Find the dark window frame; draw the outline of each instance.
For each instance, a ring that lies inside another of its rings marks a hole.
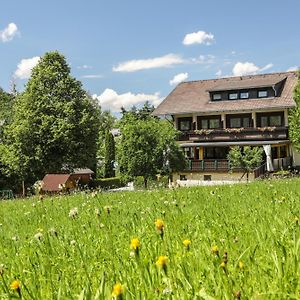
[[[228,94],[228,100],[232,101],[240,99],[239,98],[239,91],[229,91]],[[236,98],[232,99],[230,99],[230,95],[232,94],[236,94],[238,96]]]
[[[239,99],[244,100],[245,99],[249,99],[249,95],[250,95],[249,91],[243,90],[242,89],[239,93]],[[247,93],[247,97],[243,98],[242,99],[241,94],[244,94],[242,93]]]
[[[269,96],[268,90],[266,89],[259,89],[261,90],[257,90],[257,98],[268,98]],[[266,96],[259,96],[260,91],[261,92],[266,92]]]
[[[191,117],[180,117],[182,118],[178,118],[178,130],[183,131],[191,131],[192,129],[193,118]],[[188,121],[189,123],[189,129],[181,129],[181,122],[185,121],[183,122]]]
[[[221,119],[221,115],[211,115],[207,116],[198,116],[197,119],[197,129],[201,130],[202,129],[219,129],[223,128]],[[218,119],[219,121],[219,127],[215,128],[210,128],[209,124],[209,120],[215,120]],[[208,122],[208,128],[202,128],[202,120],[207,120]]]
[[[226,115],[226,128],[249,128],[253,127],[252,114],[246,113],[244,114],[230,114]],[[241,125],[243,125],[243,118],[249,118],[249,127],[242,127],[244,126],[238,127],[231,127],[230,124],[230,119],[234,119],[235,118],[239,118],[240,120]]]
[[[257,127],[262,127],[261,124],[261,118],[263,117],[267,117],[267,127],[283,127],[285,126],[284,121],[284,112],[282,111],[280,112],[275,112],[261,113],[257,113],[256,116]],[[281,118],[281,125],[278,126],[270,125],[270,117],[273,116],[280,116]],[[265,127],[264,125],[263,127]]]
[[[213,93],[212,96],[212,101],[222,101],[222,93]],[[219,95],[221,97],[219,99],[215,99],[215,97],[214,99],[215,95]]]

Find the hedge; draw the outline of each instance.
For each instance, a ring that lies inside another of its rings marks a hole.
[[[120,177],[114,177],[110,178],[106,178],[96,179],[91,182],[91,187],[93,188],[110,189],[118,188],[123,187],[126,185],[121,179]]]

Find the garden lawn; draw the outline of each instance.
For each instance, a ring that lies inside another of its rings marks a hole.
[[[118,193],[81,193],[76,195],[48,197],[41,201],[36,198],[0,202],[0,299],[8,299],[21,296],[26,299],[129,299],[300,299],[300,179],[267,181],[229,186],[184,188],[170,190]]]

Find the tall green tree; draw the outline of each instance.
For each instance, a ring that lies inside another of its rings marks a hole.
[[[104,171],[104,177],[107,178],[114,177],[115,175],[115,171],[114,167],[115,161],[115,143],[113,134],[109,131],[107,130],[105,137],[105,152]]]
[[[238,168],[240,168],[245,171],[241,178],[246,174],[247,178],[248,181],[249,177],[249,173],[251,172],[257,167],[261,164],[262,160],[263,148],[259,147],[252,147],[248,146],[242,147],[236,146],[230,149],[228,156],[228,159],[230,163],[231,169]]]
[[[174,171],[184,168],[185,164],[185,159],[183,154],[176,144],[175,140],[178,133],[169,122],[150,117],[146,119],[138,119],[133,115],[127,115],[126,122],[121,123],[121,136],[118,147],[118,162],[121,174],[128,179],[132,179],[136,176],[142,176],[144,179],[144,184],[146,188],[148,180],[158,174],[169,174]]]
[[[5,127],[9,124],[10,124],[13,115],[12,110],[14,99],[14,95],[6,92],[1,88],[0,89],[0,142],[3,141],[4,135],[3,137]]]
[[[296,107],[294,109],[290,109],[289,114],[289,137],[296,149],[300,152],[300,70],[298,73],[298,83],[295,88],[294,93],[294,99],[296,103]]]
[[[14,116],[12,124],[8,126],[7,135],[10,142],[8,160],[10,166],[22,179],[31,183],[37,179],[42,178],[46,173],[59,172],[63,169],[71,169],[77,167],[87,167],[95,169],[96,162],[97,142],[99,127],[99,108],[97,104],[82,88],[82,84],[70,75],[70,68],[67,63],[64,56],[57,52],[49,52],[42,57],[36,67],[32,69],[32,74],[23,93],[17,96],[14,106]]]
[[[105,145],[105,139],[106,133],[116,127],[116,117],[112,115],[110,111],[101,111],[100,115],[100,119],[99,134],[97,146],[97,176],[100,177],[104,177],[105,171],[105,167],[104,165],[106,148]]]

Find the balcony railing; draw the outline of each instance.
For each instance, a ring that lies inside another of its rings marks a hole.
[[[188,166],[187,170],[192,171],[229,171],[230,169],[229,161],[225,159],[207,159],[203,160],[189,160],[188,162]]]
[[[207,171],[215,171],[226,172],[230,171],[230,164],[228,160],[226,159],[206,159],[202,160],[190,160],[188,161],[188,165],[185,171],[192,171],[196,172]],[[275,171],[283,169],[287,169],[292,163],[292,158],[290,157],[286,157],[282,158],[274,159],[272,160],[274,171]],[[263,165],[255,170],[257,176],[254,178],[258,177],[267,171],[265,162]],[[242,169],[238,168],[234,168],[234,171],[242,171]]]
[[[198,141],[207,142],[246,141],[272,140],[277,140],[288,139],[288,127],[262,127],[260,128],[238,128],[216,129],[206,129],[183,132],[182,133],[179,138],[179,141]]]

